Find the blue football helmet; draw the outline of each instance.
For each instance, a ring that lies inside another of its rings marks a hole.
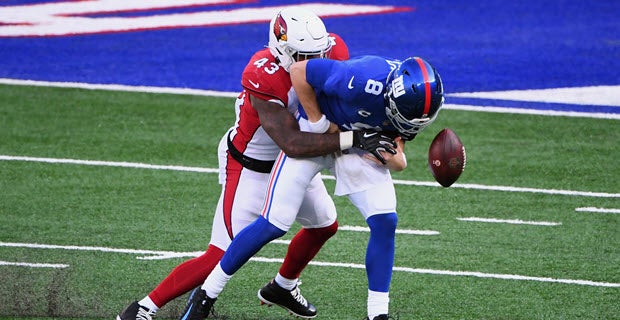
[[[436,70],[426,61],[418,57],[412,57],[403,61],[397,68],[392,70],[387,79],[386,86],[386,113],[392,124],[399,131],[403,137],[407,137],[411,139],[419,132],[435,120],[444,101],[444,95],[442,82],[440,77]]]

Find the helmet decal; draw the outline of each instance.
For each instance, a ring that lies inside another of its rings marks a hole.
[[[392,81],[392,86],[393,94],[394,98],[398,98],[406,93],[404,86],[403,76],[401,75],[397,77]]]
[[[428,116],[430,110],[431,98],[431,91],[428,71],[426,68],[424,61],[418,57],[414,57],[414,59],[418,64],[419,65],[422,72],[424,84],[425,86],[425,99],[423,115],[422,117],[424,117]]]
[[[287,41],[287,26],[286,21],[282,17],[280,13],[279,13],[276,18],[274,25],[274,29],[273,32],[275,36],[278,41],[282,40],[283,41]]]

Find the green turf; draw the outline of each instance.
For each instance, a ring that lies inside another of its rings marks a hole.
[[[430,236],[397,234],[396,266],[416,271],[394,271],[391,294],[391,312],[404,319],[620,319],[620,214],[576,212],[577,207],[620,208],[620,122],[616,120],[485,113],[443,110],[436,122],[405,148],[410,166],[394,179],[432,182],[425,159],[429,142],[444,126],[454,129],[467,147],[467,167],[458,183],[479,185],[605,193],[616,197],[599,197],[488,190],[398,185],[399,229],[433,230],[441,234]],[[143,169],[0,160],[0,242],[184,252],[204,251],[209,239],[211,219],[219,193],[216,174]],[[234,99],[191,96],[34,87],[0,86],[0,155],[125,162],[217,168],[216,144],[234,119]],[[70,265],[61,269],[0,266],[0,319],[71,318],[112,319],[126,304],[147,294],[175,266],[186,259],[140,260],[141,254],[0,246],[0,261],[60,264]],[[302,292],[319,308],[319,319],[364,319],[367,283],[363,269],[310,265],[303,275]],[[282,309],[259,307],[255,291],[276,274],[278,263],[250,262],[235,275],[215,306],[222,319],[291,319]],[[367,233],[340,231],[317,256],[315,261],[363,264]],[[580,280],[616,284],[610,287],[526,280],[489,278],[435,273],[444,271]],[[346,198],[336,197],[340,225],[364,226],[364,221]],[[468,217],[557,222],[559,226],[544,226],[467,222],[456,219]],[[184,305],[184,296],[163,307],[157,318],[176,318]],[[282,259],[286,246],[271,243],[257,256]],[[333,190],[333,181],[327,180],[328,189]]]

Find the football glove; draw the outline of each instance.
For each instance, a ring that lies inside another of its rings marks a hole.
[[[382,164],[386,164],[386,161],[380,151],[388,152],[392,154],[396,154],[396,143],[393,137],[385,133],[371,130],[360,130],[358,131],[353,131],[353,147],[355,147],[369,152],[379,160]]]

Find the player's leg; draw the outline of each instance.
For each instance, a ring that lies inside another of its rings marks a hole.
[[[338,225],[336,219],[336,208],[323,183],[320,174],[317,174],[307,189],[305,197],[296,220],[301,223],[303,227],[294,237],[289,245],[287,253],[279,271],[275,278],[259,290],[258,296],[262,303],[275,304],[288,310],[297,316],[309,318],[317,315],[316,308],[303,297],[298,289],[299,276],[303,270],[318,252],[325,242],[337,232]]]
[[[306,190],[315,175],[320,169],[320,164],[310,159],[301,159],[289,158],[281,152],[270,175],[264,203],[261,212],[261,216],[237,234],[229,247],[230,254],[225,254],[220,264],[224,272],[231,274],[235,273],[244,263],[267,243],[274,239],[278,238],[288,231],[294,222],[304,199]]]
[[[228,168],[226,182],[222,187],[222,191],[216,209],[212,225],[211,240],[207,251],[200,256],[185,262],[174,269],[140,304],[148,307],[149,298],[156,305],[161,307],[173,299],[202,284],[213,269],[221,259],[229,245],[234,235],[255,220],[258,216],[258,210],[264,201],[264,193],[256,190],[265,190],[269,174],[260,173],[238,167]]]
[[[370,235],[366,255],[366,270],[368,281],[368,290],[367,311],[369,320],[379,316],[386,316],[389,312],[389,291],[394,261],[395,243],[395,234],[397,223],[395,190],[392,181],[385,181],[370,189],[349,195],[350,200],[358,208],[365,218],[370,230]]]
[[[196,301],[197,304],[204,302],[211,306],[233,274],[267,243],[285,234],[294,222],[304,197],[304,193],[313,176],[321,169],[319,164],[314,163],[309,159],[300,159],[288,158],[282,152],[277,159],[271,174],[264,204],[261,216],[237,234],[219,263],[208,277],[201,287],[206,294],[204,301]],[[187,316],[192,316],[190,312]]]
[[[336,158],[332,171],[336,177],[335,195],[348,195],[350,200],[360,211],[366,220],[371,231],[366,256],[366,267],[368,282],[368,313],[369,319],[387,317],[389,306],[389,292],[394,256],[394,239],[397,220],[396,211],[396,198],[392,180],[389,170],[385,167],[363,158],[363,152],[352,151]]]
[[[256,219],[264,199],[264,192],[260,191],[266,189],[269,174],[255,172],[244,168],[237,162],[228,158],[224,138],[220,144],[219,156],[220,160],[220,182],[222,186],[222,191],[216,208],[212,226],[211,240],[206,252],[199,256],[184,262],[173,269],[169,275],[152,291],[140,301],[132,303],[118,316],[119,320],[137,319],[138,313],[153,315],[160,308],[172,300],[201,285],[220,260],[231,241],[233,235]]]

